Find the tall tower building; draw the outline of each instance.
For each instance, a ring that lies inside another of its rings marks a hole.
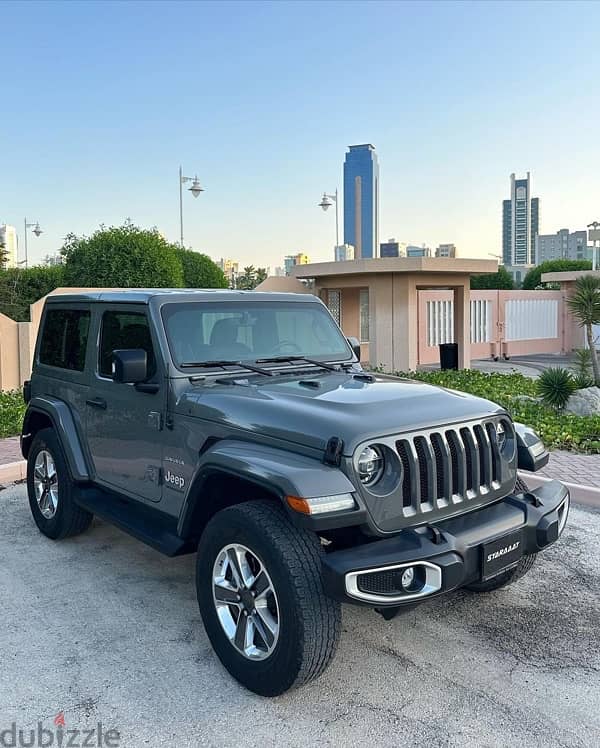
[[[511,198],[503,201],[503,217],[502,221],[503,243],[503,265],[512,267],[524,265],[532,265],[536,263],[535,253],[536,237],[539,232],[539,198],[531,198],[531,179],[529,171],[525,179],[516,179],[514,173],[510,175],[511,185]]]
[[[344,161],[344,243],[355,247],[355,259],[377,257],[379,249],[378,233],[379,205],[379,166],[374,146],[370,144],[350,145]]]
[[[4,245],[5,255],[6,259],[3,265],[4,268],[12,268],[17,267],[17,252],[18,248],[17,243],[17,235],[15,227],[7,224],[0,224],[0,244]]]

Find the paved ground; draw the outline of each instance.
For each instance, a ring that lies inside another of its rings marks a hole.
[[[19,437],[12,437],[0,439],[0,465],[13,462],[18,461],[23,459],[21,454],[19,442]]]
[[[580,484],[600,489],[600,454],[588,455],[556,450],[551,453],[549,464],[543,469],[538,471],[537,475],[553,478],[569,483]]]
[[[95,522],[89,533],[57,544],[38,534],[30,517],[23,486],[0,491],[0,597],[3,615],[0,630],[0,733],[14,722],[31,729],[41,719],[48,728],[61,709],[68,728],[102,726],[122,731],[120,746],[232,746],[236,745],[459,746],[597,746],[600,729],[600,573],[597,550],[600,514],[575,508],[565,538],[541,557],[537,567],[514,587],[482,597],[461,592],[427,604],[388,623],[367,609],[344,608],[342,645],[332,668],[314,685],[269,701],[246,692],[228,677],[212,653],[199,618],[193,587],[193,557],[167,559],[107,525]]]

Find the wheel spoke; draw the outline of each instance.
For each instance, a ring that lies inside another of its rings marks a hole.
[[[44,513],[48,512],[49,508],[49,489],[44,488],[39,502],[40,510]]]
[[[270,650],[275,640],[275,630],[271,629],[269,624],[266,619],[264,610],[257,608],[252,620],[254,625],[254,626],[260,637],[263,641],[267,649]],[[271,620],[271,625],[276,626],[276,624]]]
[[[48,477],[48,454],[45,450],[43,453],[43,473],[44,477]]]
[[[243,586],[243,577],[240,565],[238,556],[236,552],[232,547],[227,550],[227,558],[229,566],[231,567],[234,585],[239,589]]]
[[[252,591],[255,593],[256,599],[260,599],[266,595],[266,594],[271,588],[270,581],[262,569],[255,578],[251,587]]]
[[[43,473],[42,466],[38,465],[36,465],[34,469],[34,476],[39,479],[41,480],[45,477]]]
[[[57,505],[57,499],[54,494],[54,493],[50,488],[48,491],[48,507],[54,512],[56,511]]]
[[[247,647],[248,632],[249,626],[248,616],[244,615],[240,612],[236,627],[234,642],[236,646],[240,651],[244,652]]]
[[[239,607],[239,597],[236,589],[229,586],[225,586],[226,583],[218,584],[220,583],[214,583],[214,596],[217,601],[229,604],[233,604]]]

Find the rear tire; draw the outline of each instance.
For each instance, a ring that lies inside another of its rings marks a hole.
[[[226,508],[214,516],[203,532],[198,549],[196,582],[199,606],[207,634],[217,655],[228,672],[248,689],[264,696],[275,696],[317,678],[326,668],[335,654],[339,637],[341,618],[341,605],[324,594],[321,573],[321,557],[323,553],[319,540],[313,533],[295,527],[278,503],[266,500],[249,502]],[[263,570],[270,584],[269,605],[266,616],[271,632],[264,640],[260,634],[263,614],[259,614],[259,599],[265,601],[254,582]],[[242,559],[242,584],[237,583],[235,558],[230,562],[230,552]],[[222,603],[223,588],[226,596],[241,597],[241,602]],[[238,634],[245,647],[238,647],[234,636]],[[244,635],[251,624],[249,641]],[[257,605],[252,599],[254,591]]]
[[[39,431],[35,436],[28,455],[27,466],[27,483],[29,503],[33,518],[40,531],[49,538],[56,540],[80,534],[88,528],[93,518],[92,514],[78,506],[74,501],[75,485],[71,477],[63,450],[55,431],[51,427]]]
[[[475,592],[487,592],[496,590],[509,585],[513,583],[530,571],[536,560],[538,554],[534,553],[525,556],[512,568],[488,580],[469,584],[465,586],[465,589]],[[522,493],[528,492],[529,488],[521,478],[517,478],[515,488],[515,492]]]

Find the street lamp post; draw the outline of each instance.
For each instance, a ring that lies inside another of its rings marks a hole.
[[[598,263],[597,253],[597,249],[600,249],[600,221],[594,221],[587,225],[587,228],[592,230],[589,231],[589,238],[593,241],[592,258],[592,269],[596,271]]]
[[[183,249],[184,244],[183,227],[183,186],[187,181],[192,181],[192,186],[188,189],[196,199],[204,190],[200,184],[197,175],[193,178],[184,176],[182,172],[182,168],[180,165],[179,170],[179,191],[180,213],[180,245]]]
[[[334,194],[328,194],[324,191],[321,201],[318,205],[322,208],[325,213],[334,202],[336,210],[335,212],[336,218],[336,247],[339,246],[339,209],[338,192],[337,187]]]
[[[25,258],[24,262],[26,269],[28,266],[28,249],[27,232],[28,228],[32,228],[34,234],[38,237],[43,233],[40,227],[39,222],[33,223],[27,222],[27,218],[25,216],[24,221],[24,236]]]

